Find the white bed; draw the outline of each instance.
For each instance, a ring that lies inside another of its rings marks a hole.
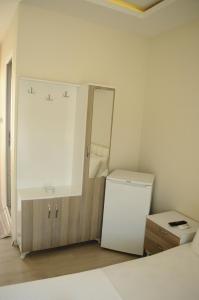
[[[191,244],[186,244],[161,253],[156,255],[127,262],[96,270],[75,274],[21,284],[6,286],[0,288],[0,300],[81,300],[159,300],[199,300],[199,255],[196,254],[191,247]]]

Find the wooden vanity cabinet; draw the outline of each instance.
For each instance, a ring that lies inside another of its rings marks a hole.
[[[31,188],[33,187],[23,188],[18,190],[17,214],[17,242],[21,250],[22,256],[29,252],[57,247],[83,242],[95,240],[100,240],[103,214],[105,183],[105,178],[109,171],[109,164],[113,115],[115,92],[114,88],[89,85],[80,87],[62,86],[57,91],[57,86],[42,83],[26,80],[22,83],[20,96],[21,108],[27,103],[26,98],[30,97],[30,104],[34,106],[36,102],[35,99],[40,103],[44,92],[47,94],[59,91],[58,100],[53,103],[55,106],[55,113],[59,116],[62,111],[58,103],[63,106],[63,99],[59,97],[63,94],[62,88],[69,90],[71,98],[68,104],[66,111],[70,108],[75,97],[75,90],[78,89],[76,102],[78,104],[76,109],[75,120],[81,120],[75,124],[75,132],[74,136],[78,137],[73,146],[71,142],[67,145],[73,154],[69,162],[73,161],[71,175],[71,186],[65,185],[66,192],[60,194],[65,197],[56,197],[59,193],[59,189],[62,185],[52,186],[52,190],[55,189],[55,194],[51,194],[50,198],[43,181],[38,184],[39,188]],[[24,142],[23,128],[26,126],[27,118],[23,119],[24,114],[22,109],[21,113],[19,134],[21,145],[27,144],[23,149],[35,149],[36,143],[28,143],[33,140],[29,137],[35,132],[35,118],[30,113],[30,124],[28,128],[34,128],[34,132],[28,132],[28,138]],[[23,172],[23,176],[18,179],[22,187],[24,183],[25,173],[29,165],[29,169],[34,169],[33,160],[26,162],[22,158],[19,160],[23,162],[20,167]],[[46,168],[41,168],[46,183],[48,176],[48,172],[56,178],[61,178],[59,172],[55,173],[53,167],[47,168],[48,164],[40,164]],[[97,155],[98,165],[95,171],[90,172],[93,160]],[[32,84],[38,92],[31,95],[27,92],[27,87],[31,88]],[[40,165],[37,160],[38,169],[36,169],[32,179],[35,183],[35,178],[40,172]],[[56,140],[59,127],[54,131]],[[43,149],[47,149],[46,141],[42,145]],[[64,162],[67,155],[64,155],[63,162],[63,166],[68,165]],[[41,105],[46,111],[49,106]],[[46,132],[41,132],[45,136]],[[75,186],[75,191],[71,192]],[[47,125],[52,126],[51,122]],[[62,139],[65,139],[66,133]]]
[[[28,200],[22,200],[21,207],[21,240],[20,249],[22,253],[57,247],[79,242],[81,241],[80,232],[80,211],[81,197],[67,197],[63,198],[46,199]]]

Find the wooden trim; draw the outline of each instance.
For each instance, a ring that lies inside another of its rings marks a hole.
[[[89,173],[89,168],[90,154],[88,157],[88,153],[90,153],[91,142],[92,126],[93,107],[94,95],[94,87],[91,87],[90,85],[88,92],[88,97],[87,116],[86,130],[85,145],[85,152],[84,163],[83,182],[83,195],[84,197],[86,186],[86,180],[88,179]]]
[[[81,205],[80,220],[81,240],[81,241],[85,241],[89,240],[90,232],[89,234],[88,219],[88,215],[90,206],[89,203],[90,198],[86,195],[90,192],[88,191],[89,185],[89,181],[88,183],[89,177],[89,167],[90,155],[88,155],[90,152],[91,142],[92,122],[93,108],[94,88],[90,86],[89,85],[88,96],[87,117],[86,129],[85,146],[84,164],[83,179],[82,198]]]
[[[131,3],[127,2],[129,1],[123,0],[109,0],[109,2],[114,4],[115,5],[127,10],[130,10],[135,12],[140,13],[142,14],[146,12],[152,8],[156,6],[162,2],[166,1],[164,0],[156,0],[154,3],[147,6],[143,8],[138,5]]]
[[[112,140],[113,124],[114,115],[115,103],[115,98],[116,92],[114,88],[113,91],[113,106],[112,110],[111,123],[111,128],[110,137],[109,152],[108,164],[108,168],[110,168],[110,157],[112,144]]]

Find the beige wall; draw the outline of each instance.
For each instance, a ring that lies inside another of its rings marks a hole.
[[[131,169],[137,169],[140,142],[142,110],[143,106],[143,86],[145,82],[147,46],[147,41],[141,37],[108,28],[96,23],[92,23],[83,19],[71,17],[64,14],[38,8],[33,6],[29,7],[23,4],[20,9],[19,40],[18,75],[44,79],[71,82],[75,83],[88,82],[97,83],[112,86],[116,88],[116,96],[113,129],[113,133],[111,157],[111,168],[121,167]]]
[[[197,22],[185,27],[183,27],[160,36],[151,41],[150,54],[150,61],[148,77],[148,88],[146,94],[141,147],[140,164],[140,170],[152,172],[156,174],[155,192],[154,197],[153,207],[155,211],[159,211],[171,209],[175,209],[189,216],[199,220],[199,37],[199,22]]]
[[[199,159],[198,155],[199,151],[198,133],[199,123],[199,86],[198,82],[199,74],[198,56],[199,50],[199,22],[164,34],[150,41],[150,49],[148,49],[149,43],[147,39],[128,33],[116,30],[82,19],[55,12],[21,4],[19,17],[18,46],[16,41],[17,37],[17,24],[15,20],[2,44],[2,79],[5,78],[5,61],[10,54],[14,52],[14,72],[18,76],[25,76],[43,79],[77,83],[89,82],[116,87],[116,95],[113,128],[111,158],[111,168],[119,167],[135,170],[154,172],[156,176],[156,180],[153,207],[154,211],[161,211],[171,209],[176,209],[194,218],[199,220],[198,181]],[[2,95],[1,108],[1,116],[5,108],[4,95]],[[142,117],[144,97],[145,99],[144,114]],[[146,76],[148,70],[147,89],[146,86]],[[17,67],[15,61],[17,49]],[[0,160],[4,162],[2,154]],[[2,86],[6,83],[2,80]]]

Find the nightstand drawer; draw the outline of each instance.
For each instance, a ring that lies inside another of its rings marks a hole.
[[[145,237],[145,241],[144,246],[145,250],[152,254],[153,254],[178,246],[180,243],[180,239],[176,236],[166,230],[153,222],[151,220],[147,219]]]
[[[144,245],[145,251],[149,252],[150,254],[154,254],[158,253],[162,251],[164,251],[164,249],[158,244],[157,243],[146,236],[145,235],[145,240]]]
[[[174,247],[180,244],[180,240],[179,237],[176,236],[169,232],[165,229],[159,226],[159,225],[148,219],[147,218],[146,231],[147,231],[149,235],[150,234],[152,239],[159,240],[162,245],[160,246],[166,247],[167,243],[171,247],[169,248]],[[162,244],[161,242],[162,240]]]

